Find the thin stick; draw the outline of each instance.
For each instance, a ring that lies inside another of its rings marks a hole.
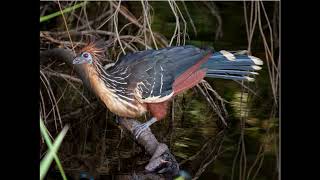
[[[119,36],[118,27],[117,28],[118,24],[118,15],[119,9],[121,5],[121,0],[120,0],[118,4],[118,6],[115,12],[115,15],[113,16],[114,18],[113,17],[115,31],[116,35],[118,41],[122,51],[125,56],[126,54],[126,53],[123,47]]]
[[[197,30],[192,19],[188,10],[186,6],[184,1],[181,1],[181,3],[182,3],[185,10],[189,19],[191,25],[195,34],[196,37],[197,35]]]
[[[67,23],[65,18],[64,13],[62,10],[61,5],[59,1],[60,0],[56,1],[58,2],[59,8],[61,12],[61,14],[63,18],[65,27],[68,33],[69,39],[71,43],[73,52],[75,57],[76,56],[75,49],[74,51],[74,46],[72,41],[71,36],[69,32],[69,27],[68,29]]]
[[[174,4],[182,20],[184,25],[183,36],[183,45],[185,45],[187,32],[187,23],[183,15],[180,10],[179,6],[177,5],[175,1],[173,1]]]
[[[56,72],[44,71],[42,72],[50,76],[61,77],[65,79],[69,79],[70,80],[78,83],[83,84],[82,80],[81,80],[78,78],[71,76],[70,75]]]
[[[173,0],[168,0],[168,2],[172,11],[174,15],[176,20],[176,24],[174,32],[174,34],[173,34],[169,44],[169,46],[171,46],[176,34],[177,34],[177,45],[180,45],[180,28],[179,21],[179,17],[176,12],[174,6],[173,6],[171,1]]]
[[[147,12],[146,8],[144,4],[144,2],[145,1],[141,0],[141,2],[143,9],[146,22],[150,31],[151,36],[156,49],[158,49],[157,44],[154,37],[151,27],[150,23],[147,17]],[[147,2],[146,0],[145,2]]]

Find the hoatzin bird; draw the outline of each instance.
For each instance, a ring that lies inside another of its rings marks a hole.
[[[121,117],[128,118],[134,118],[142,116],[147,112],[151,112],[152,118],[148,121],[135,128],[134,133],[135,137],[138,138],[142,132],[152,124],[162,119],[166,116],[169,101],[177,95],[195,86],[205,77],[252,81],[255,80],[249,75],[257,75],[256,70],[260,70],[263,63],[261,59],[239,52],[230,52],[222,50],[217,52],[210,50],[203,50],[190,45],[170,47],[157,50],[147,50],[128,54],[122,57],[115,63],[107,68],[102,67],[101,60],[104,56],[104,47],[99,47],[98,43],[91,43],[80,51],[79,55],[73,60],[73,64],[82,72],[79,73],[82,79],[106,105],[110,111]]]

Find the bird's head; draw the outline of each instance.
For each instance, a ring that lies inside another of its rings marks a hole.
[[[84,63],[88,64],[92,64],[93,60],[93,58],[91,54],[91,53],[84,51],[86,52],[83,52],[73,60],[73,64],[86,64]]]
[[[98,61],[103,58],[104,58],[104,54],[105,50],[104,43],[103,41],[97,41],[95,42],[91,42],[80,50],[80,53],[74,58],[72,63],[75,64],[92,64],[97,61]]]

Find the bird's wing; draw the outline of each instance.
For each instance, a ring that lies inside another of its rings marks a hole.
[[[130,75],[129,79],[128,88],[133,90],[137,99],[142,102],[147,103],[156,103],[168,100],[174,94],[172,85],[177,77],[191,67],[200,59],[205,56],[206,52],[195,47],[191,46],[180,46],[178,47],[171,47],[158,50],[149,50],[130,54],[120,58],[113,67],[107,70],[111,73],[110,74],[114,73],[115,75],[119,73]]]

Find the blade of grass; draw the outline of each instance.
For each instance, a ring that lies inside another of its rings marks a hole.
[[[66,134],[69,128],[68,126],[65,126],[59,134],[56,139],[54,143],[52,144],[46,128],[41,118],[40,120],[40,127],[41,133],[44,138],[47,145],[49,149],[49,151],[46,155],[41,161],[40,164],[40,179],[43,179],[45,176],[51,164],[53,159],[55,159],[56,162],[62,176],[64,180],[66,180],[67,179],[59,159],[56,154],[62,142],[62,141]]]
[[[186,179],[182,176],[180,176],[174,179],[175,180],[184,180]]]
[[[87,3],[89,2],[85,1],[83,2],[70,7],[66,8],[61,12],[62,11],[58,11],[54,13],[44,16],[40,17],[40,23],[47,21],[57,16],[59,16],[63,13],[67,13],[76,9],[83,6]]]

